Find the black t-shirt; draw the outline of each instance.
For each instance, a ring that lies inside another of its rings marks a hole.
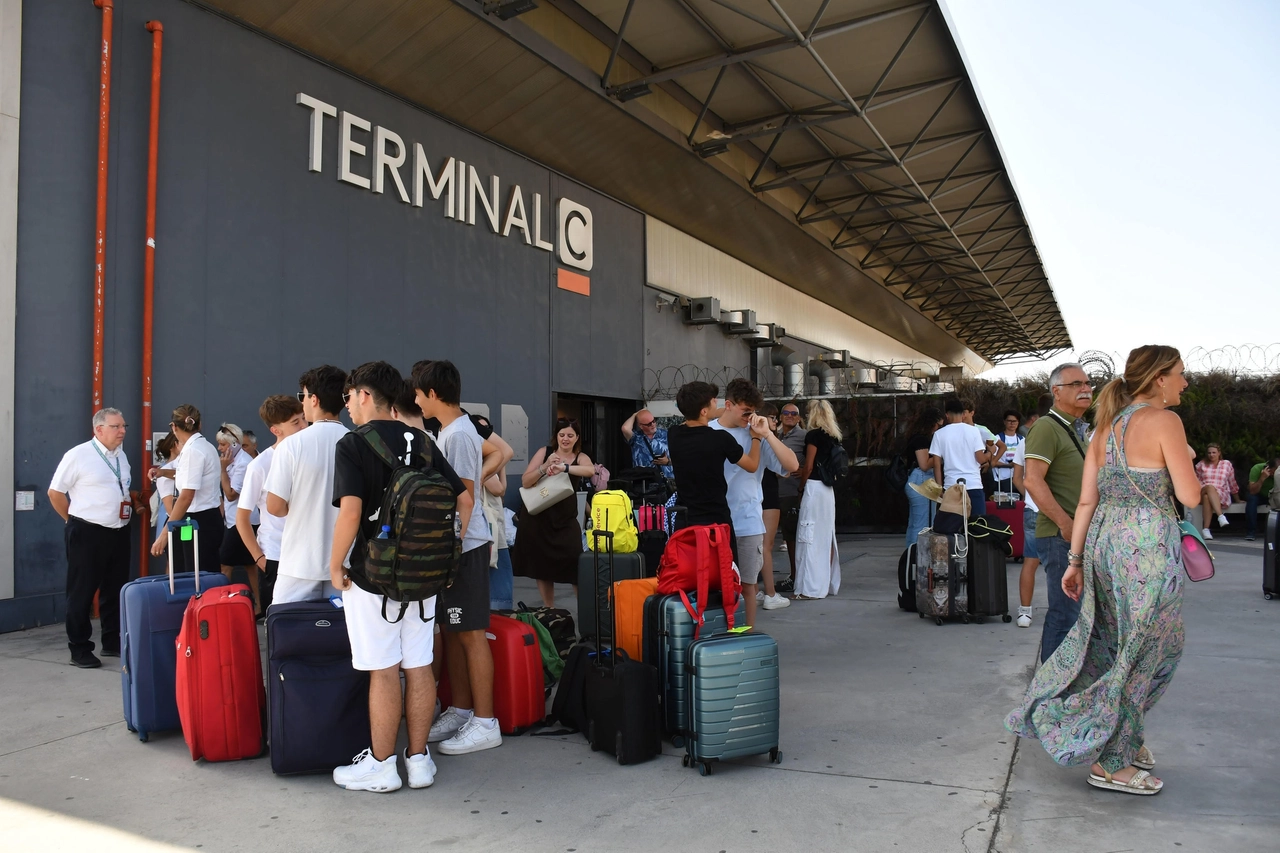
[[[725,462],[736,464],[743,455],[742,447],[731,433],[706,426],[690,427],[684,423],[668,429],[668,449],[676,482],[679,505],[686,509],[685,518],[691,524],[731,523],[731,516],[726,497],[727,489],[723,466]]]
[[[836,443],[835,439],[820,428],[811,428],[806,436],[805,442],[807,455],[807,448],[811,445],[817,448],[814,459],[814,467],[807,479],[821,481],[822,477],[818,466],[825,464],[829,458],[831,450]]]
[[[913,434],[908,440],[903,455],[909,470],[914,470],[918,468],[918,462],[916,452],[918,450],[923,450],[928,451],[931,445],[931,435],[921,434]]]
[[[482,441],[487,440],[495,431],[489,419],[482,415],[472,415],[463,410],[464,415],[468,416],[474,426]],[[434,438],[438,437],[441,427],[439,419],[435,418],[424,419],[425,430]]]
[[[380,513],[392,470],[375,452],[364,437],[352,431],[338,441],[335,450],[333,505],[338,507],[343,497],[354,496],[362,499],[361,520],[353,550],[350,575],[353,583],[367,590],[363,580],[363,559],[355,555],[363,555],[367,539],[378,534],[381,521],[369,517]],[[397,421],[379,420],[370,423],[393,453],[403,459],[409,448],[405,433],[413,434],[411,462],[415,468],[436,470],[449,482],[456,496],[467,490],[443,455],[425,433]]]

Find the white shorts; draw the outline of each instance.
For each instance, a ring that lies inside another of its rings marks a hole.
[[[278,574],[272,594],[272,604],[280,604],[307,601],[324,601],[340,592],[327,580],[322,581],[300,578]]]
[[[419,602],[409,602],[403,618],[393,624],[382,617],[384,598],[353,586],[342,593],[354,669],[364,671],[376,671],[398,665],[405,670],[431,665],[433,658],[436,596],[421,602],[423,612],[419,612]],[[399,614],[401,602],[386,600],[387,618],[394,618]]]
[[[738,566],[742,583],[748,585],[757,584],[763,565],[763,534],[736,536]]]

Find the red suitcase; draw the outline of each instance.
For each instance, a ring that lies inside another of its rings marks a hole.
[[[1012,548],[1012,558],[1021,562],[1024,555],[1024,519],[1025,503],[1019,500],[1012,504],[998,504],[989,500],[986,505],[986,514],[996,516],[1011,526],[1013,534],[1010,544]]]
[[[214,588],[192,597],[185,612],[177,643],[176,696],[182,729],[193,760],[224,761],[256,757],[263,753],[265,693],[253,602],[248,587],[240,584]]]
[[[523,622],[497,614],[491,614],[487,636],[494,661],[494,710],[502,734],[514,734],[546,718],[546,698],[541,651],[533,628]],[[451,691],[447,668],[442,675],[438,690],[442,707],[448,707],[451,701]]]

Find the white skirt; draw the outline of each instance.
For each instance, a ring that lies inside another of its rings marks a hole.
[[[795,594],[816,598],[838,594],[841,579],[839,557],[835,534],[835,509],[834,490],[819,480],[809,480],[805,484],[799,512],[796,540],[796,567]]]

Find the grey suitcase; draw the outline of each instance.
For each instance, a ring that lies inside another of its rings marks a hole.
[[[646,603],[646,661],[658,668],[658,682],[662,691],[661,704],[665,730],[675,746],[681,746],[688,722],[685,700],[687,681],[685,670],[687,648],[694,642],[696,626],[679,594],[652,596]],[[719,593],[712,593],[712,598],[703,614],[704,622],[698,636],[703,638],[723,634],[729,629]],[[740,598],[734,616],[734,624],[737,628],[746,624],[745,602]],[[696,595],[689,592],[690,603],[696,606]]]
[[[714,761],[767,753],[774,764],[781,761],[779,742],[780,686],[777,642],[767,634],[753,633],[729,634],[695,640],[688,648],[685,668],[688,678],[685,704],[689,725],[685,740],[686,752],[682,763],[686,766],[697,765],[702,776],[711,774]]]
[[[610,604],[609,559],[596,560],[599,552],[587,550],[580,555],[578,566],[578,604],[577,623],[582,639],[591,637],[598,609],[600,629],[607,636],[595,639],[598,648],[611,647],[614,621]],[[638,552],[614,553],[612,578],[616,581],[638,579],[646,576],[644,556]]]

